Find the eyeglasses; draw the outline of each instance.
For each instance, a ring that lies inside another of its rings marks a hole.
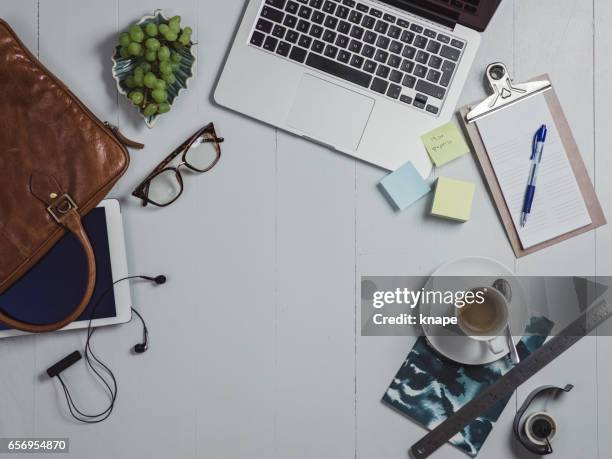
[[[212,122],[196,132],[162,161],[142,183],[133,191],[132,195],[142,200],[142,205],[151,204],[160,207],[168,206],[177,200],[183,192],[183,180],[180,169],[183,165],[195,173],[204,173],[210,171],[218,162],[221,156],[220,144],[225,140],[217,136]],[[171,163],[182,154],[180,161],[175,167]]]

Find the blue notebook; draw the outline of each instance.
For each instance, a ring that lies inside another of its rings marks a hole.
[[[382,399],[386,403],[420,424],[431,430],[457,411],[484,389],[494,383],[513,367],[509,356],[487,365],[479,366],[463,365],[445,358],[431,348],[424,337],[420,337],[402,365]],[[490,408],[449,442],[474,458],[480,450],[511,396],[509,396]],[[545,317],[531,318],[526,328],[526,334],[516,346],[522,360],[543,344],[553,327],[553,323]]]

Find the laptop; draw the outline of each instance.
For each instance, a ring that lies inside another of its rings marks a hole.
[[[480,43],[480,34],[490,21],[502,0],[250,0],[214,94],[215,101],[220,105],[388,170],[395,170],[410,160],[422,176],[427,177],[431,173],[432,164],[420,140],[421,135],[451,119]]]

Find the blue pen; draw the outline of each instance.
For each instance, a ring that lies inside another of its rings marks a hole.
[[[542,125],[536,133],[534,137],[532,151],[530,159],[532,163],[527,186],[520,223],[522,228],[526,225],[527,219],[531,211],[531,209],[535,195],[537,178],[540,164],[541,164],[544,146],[547,135],[547,129],[546,125]]]

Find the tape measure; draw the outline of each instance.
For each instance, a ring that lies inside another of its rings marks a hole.
[[[504,399],[522,384],[602,323],[612,316],[612,308],[604,301],[600,301],[589,309],[559,334],[552,338],[493,384],[481,392],[473,399],[413,445],[410,451],[412,457],[416,459],[427,458],[479,416],[488,410],[491,406]]]

